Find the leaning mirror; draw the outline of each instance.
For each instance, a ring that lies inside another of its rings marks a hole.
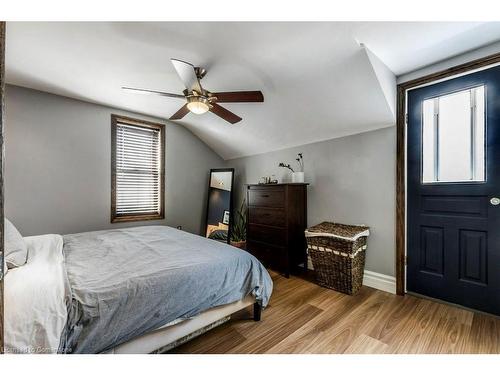
[[[231,229],[232,209],[232,193],[234,174],[234,169],[229,168],[225,169],[212,169],[210,172],[208,192],[206,227],[205,237],[222,242],[229,243]]]

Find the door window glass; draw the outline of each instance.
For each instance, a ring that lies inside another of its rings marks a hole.
[[[422,149],[423,153],[422,167],[423,183],[485,181],[485,94],[484,85],[435,98],[424,100],[422,109],[423,119]]]

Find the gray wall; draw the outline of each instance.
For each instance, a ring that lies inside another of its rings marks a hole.
[[[305,161],[305,180],[311,184],[308,188],[308,224],[313,225],[325,220],[354,224],[367,224],[372,228],[368,244],[366,269],[371,271],[393,276],[395,272],[395,190],[396,137],[395,126],[374,131],[264,154],[230,160],[229,165],[236,169],[235,181],[237,181],[236,191],[241,199],[245,183],[257,183],[260,177],[275,174],[282,182],[290,176],[284,169],[276,167],[280,161],[292,164],[298,152],[303,152]]]
[[[199,234],[204,221],[209,169],[224,166],[224,161],[193,134],[181,126],[132,113],[15,86],[8,86],[6,98],[6,121],[5,126],[6,148],[5,213],[25,236],[47,233],[70,233],[127,226],[159,224],[165,224],[173,226],[182,225],[185,230]],[[110,162],[111,156],[110,117],[112,113],[166,123],[166,217],[165,221],[110,224]]]
[[[281,180],[287,180],[287,172],[277,166],[280,161],[293,163],[297,152],[304,152],[306,180],[311,183],[308,189],[308,222],[310,226],[325,220],[334,220],[346,223],[361,223],[370,225],[372,229],[367,256],[367,270],[394,276],[395,176],[395,128],[393,127],[259,155],[224,161],[194,135],[183,127],[166,122],[166,218],[163,222],[110,223],[110,114],[114,113],[156,121],[160,120],[115,109],[14,86],[8,86],[6,100],[6,214],[24,235],[51,233],[70,233],[134,225],[166,224],[173,226],[182,225],[184,229],[194,233],[201,233],[204,220],[209,168],[228,167],[236,168],[236,207],[242,196],[245,183],[256,183],[262,176],[274,174]]]

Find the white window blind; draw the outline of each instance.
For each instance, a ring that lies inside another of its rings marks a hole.
[[[162,195],[161,197],[162,175],[161,170],[162,166],[161,149],[162,145],[161,138],[161,128],[155,128],[122,123],[118,120],[116,124],[115,135],[115,208],[115,214],[117,218],[121,217],[157,215],[161,215]]]

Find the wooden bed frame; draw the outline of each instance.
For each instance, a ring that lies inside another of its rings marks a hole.
[[[216,327],[230,320],[231,315],[252,305],[253,305],[253,321],[260,321],[262,306],[251,296],[247,296],[242,300],[229,304],[210,309],[200,314],[193,318],[184,320],[173,324],[169,324],[119,345],[104,353],[109,354],[133,354],[164,353],[191,340]]]

